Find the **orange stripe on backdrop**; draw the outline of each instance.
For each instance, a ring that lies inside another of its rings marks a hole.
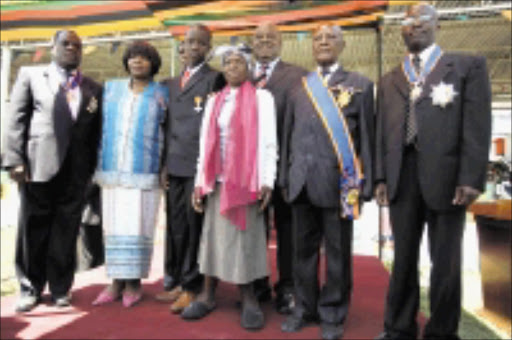
[[[379,18],[385,12],[377,12],[377,13],[349,18],[337,20],[320,20],[313,23],[290,25],[279,25],[278,27],[281,32],[290,32],[311,31],[319,25],[328,24],[342,26],[347,27],[360,25],[367,24],[372,22],[376,22]],[[215,36],[235,36],[252,35],[254,32],[254,28],[249,29],[236,30],[219,30],[213,32]],[[188,26],[177,26],[173,28],[181,28],[184,34],[188,28]]]
[[[360,0],[356,1],[346,1],[340,4],[334,5],[319,6],[308,10],[298,10],[288,11],[273,15],[264,15],[254,16],[248,19],[257,24],[261,22],[268,21],[276,23],[280,23],[288,21],[298,21],[316,18],[326,17],[336,15],[349,15],[356,11],[372,10],[373,8],[384,6],[388,4],[388,0]]]
[[[388,0],[368,0],[364,1],[347,1],[341,4],[321,6],[307,10],[298,10],[288,11],[272,15],[266,15],[248,16],[237,19],[222,21],[202,21],[202,23],[208,26],[212,31],[230,29],[241,29],[253,26],[257,26],[259,23],[268,21],[277,24],[296,21],[326,17],[330,17],[334,15],[348,16],[357,11],[373,10],[378,7],[386,6],[389,2]],[[186,31],[187,25],[170,27],[169,30],[173,35],[183,35]]]
[[[102,1],[97,5],[76,5],[66,9],[60,10],[25,10],[2,12],[0,18],[3,21],[32,20],[69,19],[82,16],[107,14],[115,12],[133,10],[148,10],[148,15],[151,14],[142,0],[134,1]]]

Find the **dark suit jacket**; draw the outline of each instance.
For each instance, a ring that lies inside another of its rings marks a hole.
[[[286,113],[288,100],[289,95],[294,87],[300,82],[302,77],[306,75],[308,71],[300,67],[281,61],[279,61],[276,65],[267,83],[263,88],[269,90],[273,96],[276,108],[276,117],[278,142],[280,142],[284,122],[284,118]]]
[[[422,194],[429,207],[436,210],[450,209],[456,186],[465,185],[481,190],[484,188],[491,134],[491,94],[485,59],[480,57],[451,54],[444,54],[426,80],[421,97],[417,100],[415,108],[417,117],[418,173]],[[378,94],[376,159],[376,181],[386,181],[390,201],[396,198],[404,146],[405,119],[409,103],[409,86],[400,66],[381,78]],[[444,108],[438,105],[434,105],[431,97],[432,87],[438,85],[441,81],[454,87],[457,94],[453,101]]]
[[[288,189],[288,199],[291,203],[299,194],[305,185],[308,195],[312,203],[320,207],[329,208],[339,207],[339,179],[340,175],[337,158],[327,133],[301,82],[294,90],[291,96],[288,111],[285,119],[281,154],[282,160],[279,182],[281,186]],[[363,198],[370,199],[372,195],[372,147],[374,139],[374,118],[373,83],[358,73],[345,71],[341,67],[330,77],[329,86],[342,85],[346,87],[354,87],[358,92],[354,94],[349,105],[342,110],[348,125],[354,146],[362,164],[365,182],[362,194]]]
[[[64,94],[50,84],[49,65],[22,67],[12,91],[6,135],[6,146],[4,151],[3,166],[7,168],[25,164],[29,172],[30,180],[36,182],[47,182],[59,171],[68,153],[79,154],[81,157],[73,157],[73,168],[79,172],[78,177],[86,181],[92,174],[96,165],[101,123],[102,86],[90,79],[84,76],[80,85],[81,99],[77,119],[73,121],[67,102],[57,99]]]
[[[199,152],[199,141],[200,127],[208,95],[223,88],[225,84],[223,76],[217,71],[211,68],[208,64],[204,64],[188,81],[182,90],[180,83],[182,75],[162,81],[169,87],[170,97],[166,133],[166,139],[165,162],[168,174],[176,176],[190,177],[194,177],[196,172],[196,165]],[[201,110],[195,110],[196,107]]]

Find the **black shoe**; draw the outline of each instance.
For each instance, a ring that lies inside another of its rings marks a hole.
[[[18,300],[16,304],[15,311],[19,313],[26,312],[30,311],[31,310],[40,303],[41,299],[42,298],[38,295],[21,295]]]
[[[298,317],[294,315],[291,315],[286,318],[286,320],[281,324],[281,328],[282,332],[290,333],[299,331],[306,325],[306,321],[304,318]]]
[[[181,313],[181,317],[185,320],[198,320],[203,318],[206,316],[216,308],[216,304],[214,302],[214,304],[210,306],[205,303],[198,301],[193,301],[189,306],[185,307]]]
[[[67,307],[71,305],[71,294],[67,293],[69,294],[63,295],[65,296],[53,297],[52,299],[56,307]]]
[[[387,332],[385,331],[381,333],[375,338],[373,339],[375,340],[391,340],[394,338]]]
[[[264,326],[264,315],[261,309],[257,306],[245,306],[242,308],[241,319],[241,326],[248,330],[261,330]]]
[[[295,301],[294,297],[292,293],[288,293],[284,294],[281,294],[277,295],[275,303],[275,307],[278,313],[283,314],[289,314],[293,311],[292,310],[295,305]]]
[[[321,326],[321,333],[322,339],[331,340],[341,339],[343,335],[343,326],[342,324],[322,323]]]

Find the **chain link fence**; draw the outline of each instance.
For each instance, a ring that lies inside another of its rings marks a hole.
[[[494,100],[511,101],[511,63],[511,22],[501,13],[501,7],[510,9],[510,1],[467,1],[461,0],[445,1],[431,1],[437,8],[440,15],[440,24],[441,28],[438,32],[437,43],[446,51],[482,55],[486,57],[493,90]],[[360,72],[375,82],[378,81],[379,75],[388,72],[400,63],[406,51],[401,36],[400,18],[407,6],[390,6],[380,25],[380,31],[371,27],[345,29],[344,35],[346,46],[339,60],[346,69]],[[127,42],[123,42],[114,52],[110,44],[98,44],[93,52],[84,53],[82,68],[84,73],[99,81],[126,76],[121,60]],[[283,33],[282,59],[310,70],[314,69],[315,65],[312,54],[311,32],[299,32],[295,33]],[[173,39],[151,41],[158,49],[162,57],[162,68],[156,80],[179,74],[181,68],[177,54],[177,40]],[[13,60],[9,83],[11,88],[20,66],[33,63],[33,51],[19,54]],[[229,44],[232,38],[225,36],[215,36],[211,45]],[[48,48],[46,54],[36,63],[45,63],[50,61],[50,53]],[[250,36],[241,36],[238,41],[250,43]],[[211,63],[214,67],[220,68],[219,61],[214,59]]]

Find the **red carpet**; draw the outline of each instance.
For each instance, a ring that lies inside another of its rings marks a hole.
[[[29,313],[20,315],[14,313],[16,296],[1,297],[1,339],[185,339],[199,338],[208,339],[312,339],[320,337],[319,328],[315,325],[307,327],[298,333],[287,334],[280,332],[280,325],[285,317],[277,313],[270,303],[265,303],[263,307],[266,319],[266,327],[258,332],[249,332],[241,328],[236,303],[239,297],[237,287],[229,284],[220,284],[217,293],[218,308],[203,320],[192,322],[187,322],[169,312],[168,305],[155,301],[153,296],[162,289],[163,244],[157,243],[150,278],[143,280],[145,298],[139,305],[126,309],[118,302],[102,307],[91,307],[91,302],[108,281],[105,276],[104,267],[77,274],[73,291],[73,306],[61,309],[55,307],[50,304],[48,295],[43,296],[44,302]],[[345,339],[372,339],[382,331],[384,302],[388,281],[388,273],[377,258],[364,256],[354,256],[354,285],[351,308],[345,326]],[[273,264],[275,259],[275,249],[270,249],[269,254]],[[275,281],[275,266],[273,266],[273,281]]]

